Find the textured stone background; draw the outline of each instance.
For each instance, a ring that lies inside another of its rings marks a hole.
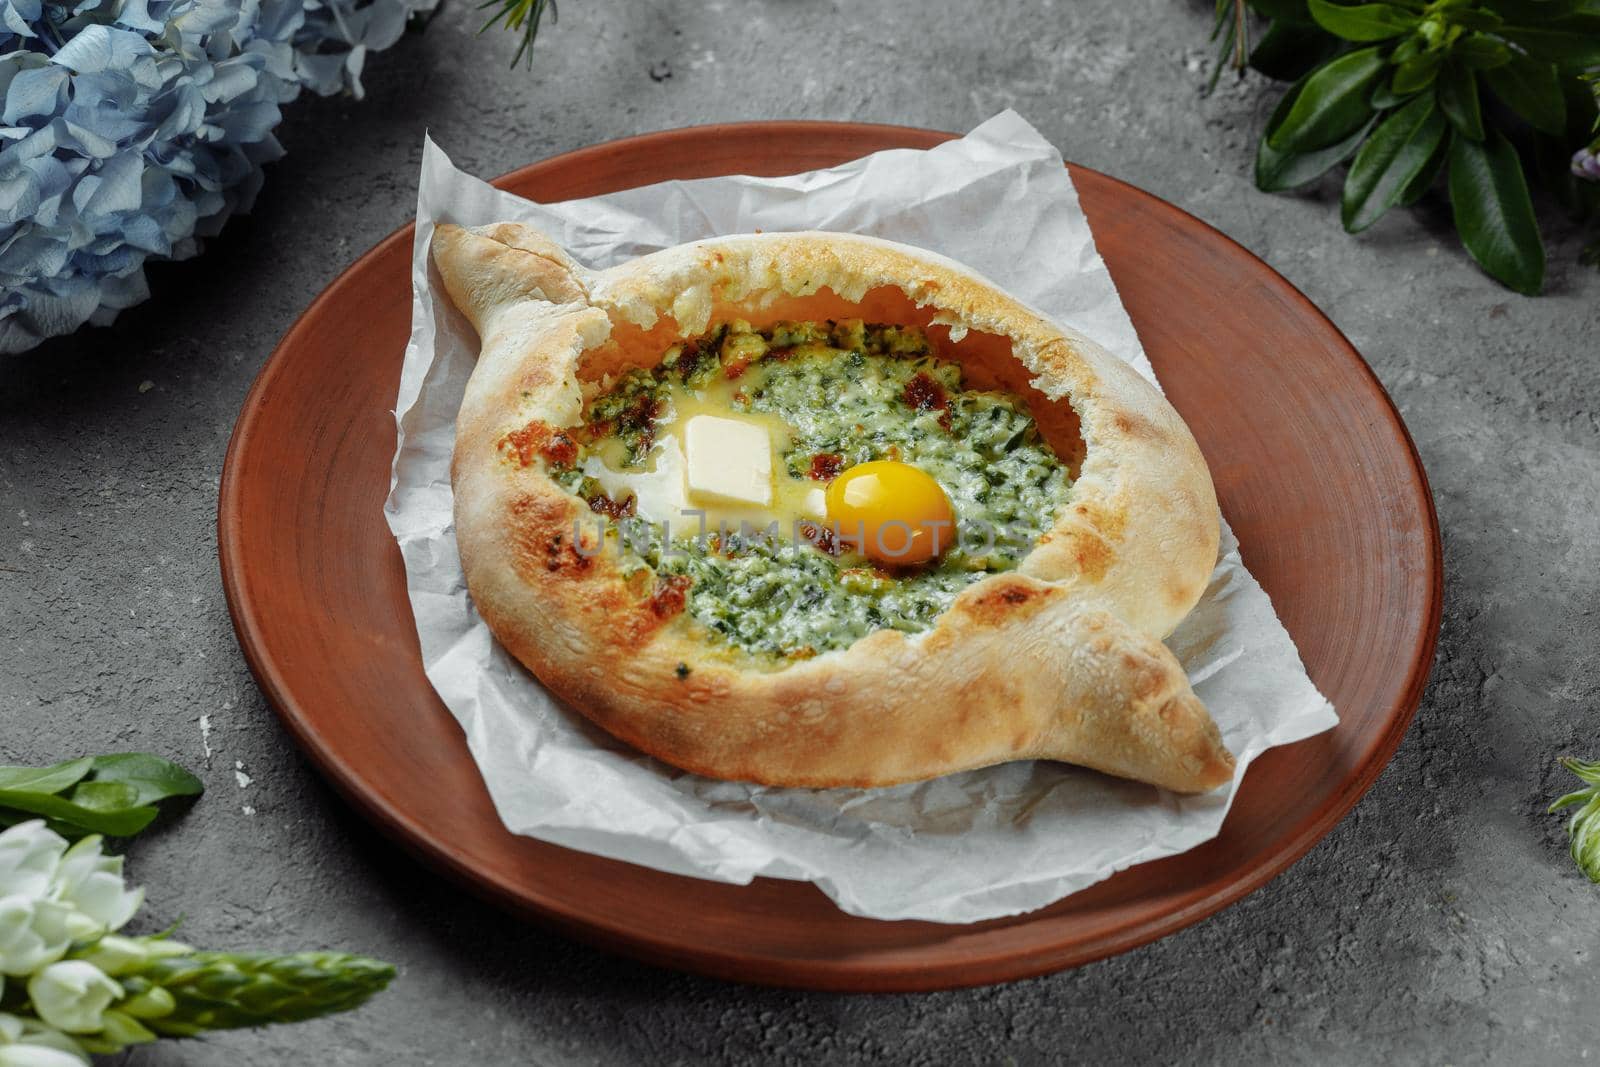
[[[1208,15],[1195,0],[901,4],[807,0],[571,0],[539,46],[535,72],[509,71],[510,37],[472,38],[479,14],[459,0],[429,30],[369,62],[366,100],[300,101],[279,132],[287,148],[253,216],[234,222],[201,260],[153,270],[154,300],[117,323],[0,364],[0,761],[39,761],[121,747],[168,752],[202,771],[211,792],[186,818],[130,847],[132,873],[150,888],[152,926],[185,916],[184,937],[211,946],[351,947],[397,961],[401,980],[363,1012],[333,1020],[133,1053],[129,1064],[1004,1062],[1574,1063],[1600,1051],[1600,894],[1567,861],[1560,821],[1542,809],[1565,786],[1552,764],[1559,753],[1599,753],[1600,502],[1600,276],[1575,264],[1576,240],[1554,244],[1548,296],[1524,300],[1486,280],[1459,251],[1438,204],[1396,213],[1358,240],[1338,231],[1336,189],[1271,198],[1250,186],[1251,145],[1276,93],[1254,78],[1202,99]],[[754,990],[648,969],[506,920],[406,859],[331,795],[280,730],[243,666],[222,600],[214,544],[215,492],[226,441],[247,387],[275,342],[316,292],[365,249],[410,218],[422,130],[430,129],[461,165],[485,176],[603,139],[685,124],[776,117],[853,118],[965,130],[1005,106],[1018,108],[1073,159],[1141,185],[1211,222],[1267,260],[1321,305],[1366,355],[1403,410],[1431,473],[1446,539],[1448,604],[1430,693],[1393,764],[1346,822],[1285,875],[1221,915],[1140,951],[1050,978],[961,993],[870,998]]]

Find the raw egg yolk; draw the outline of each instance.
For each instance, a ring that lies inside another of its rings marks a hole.
[[[842,545],[852,546],[877,562],[902,566],[923,563],[937,556],[954,541],[953,515],[949,500],[938,482],[919,468],[897,461],[884,460],[862,463],[843,472],[829,484],[826,494],[826,513]]]

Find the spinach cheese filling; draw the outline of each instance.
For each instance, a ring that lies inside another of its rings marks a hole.
[[[959,365],[937,357],[922,329],[849,321],[780,322],[759,330],[736,320],[668,348],[658,366],[636,368],[605,386],[585,406],[583,426],[568,433],[575,446],[550,465],[553,477],[606,521],[604,543],[621,553],[625,570],[648,569],[683,592],[687,614],[727,644],[752,654],[787,661],[843,648],[876,629],[925,630],[972,581],[1016,567],[1070,496],[1070,476],[1019,399],[1005,393],[964,388]],[[825,502],[828,484],[857,465],[887,460],[915,468],[939,483],[955,519],[941,553],[920,566],[891,566],[868,557],[829,520]],[[686,503],[682,441],[691,418],[708,413],[764,428],[771,442],[770,495],[766,504],[720,507]]]

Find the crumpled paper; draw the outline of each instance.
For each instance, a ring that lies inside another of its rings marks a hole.
[[[1008,111],[934,150],[886,150],[834,168],[779,178],[729,177],[657,184],[584,200],[536,205],[457,171],[430,139],[422,163],[413,266],[414,316],[396,408],[399,438],[386,514],[406,560],[408,586],[428,677],[460,723],[500,816],[512,832],[661,870],[739,884],[760,876],[810,880],[848,913],[877,918],[966,923],[1034,910],[1132,865],[1184,851],[1216,836],[1249,764],[1261,751],[1330,729],[1337,715],[1309,679],[1268,598],[1243,565],[1233,533],[1224,527],[1220,559],[1200,605],[1168,640],[1238,759],[1233,783],[1210,794],[1191,798],[1052,762],[1021,762],[893,788],[819,790],[767,788],[690,775],[627,748],[554,698],[494,640],[468,596],[455,544],[449,471],[455,413],[477,354],[477,339],[439,290],[427,253],[436,222],[476,225],[515,219],[536,225],[590,267],[602,268],[672,245],[717,235],[812,228],[870,234],[940,252],[980,272],[1028,303],[1096,340],[1155,380],[1100,255],[1060,154],[1020,117]]]

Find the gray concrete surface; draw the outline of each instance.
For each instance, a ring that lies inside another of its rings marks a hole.
[[[391,991],[350,1017],[135,1052],[128,1064],[549,1064],[822,1062],[1577,1063],[1600,1055],[1600,895],[1566,860],[1561,822],[1542,808],[1564,785],[1553,763],[1559,753],[1599,753],[1600,274],[1576,265],[1576,239],[1553,243],[1549,295],[1529,301],[1493,285],[1465,259],[1436,204],[1396,213],[1359,240],[1339,232],[1335,188],[1270,198],[1250,186],[1251,143],[1276,94],[1257,79],[1199,96],[1208,54],[1204,5],[1176,0],[901,5],[810,0],[572,0],[540,45],[534,73],[508,70],[510,38],[473,39],[478,13],[453,0],[432,28],[369,62],[367,100],[300,101],[279,132],[287,148],[253,216],[233,222],[202,260],[153,271],[156,299],[119,322],[0,364],[0,761],[37,761],[121,747],[166,752],[201,770],[211,791],[184,819],[130,847],[131,873],[149,888],[148,927],[185,916],[185,938],[217,947],[348,947],[396,960],[403,974]],[[1281,878],[1217,917],[1122,958],[1007,987],[926,996],[844,997],[743,988],[644,968],[504,918],[411,862],[338,802],[285,737],[248,675],[230,628],[218,580],[213,527],[217,480],[229,431],[251,378],[295,316],[336,272],[411,215],[421,132],[430,128],[461,164],[485,176],[606,138],[687,124],[772,117],[857,118],[964,130],[1005,106],[1018,107],[1071,157],[1165,196],[1243,242],[1316,300],[1364,352],[1402,408],[1430,470],[1446,537],[1448,595],[1441,648],[1427,700],[1391,767],[1344,824]]]

